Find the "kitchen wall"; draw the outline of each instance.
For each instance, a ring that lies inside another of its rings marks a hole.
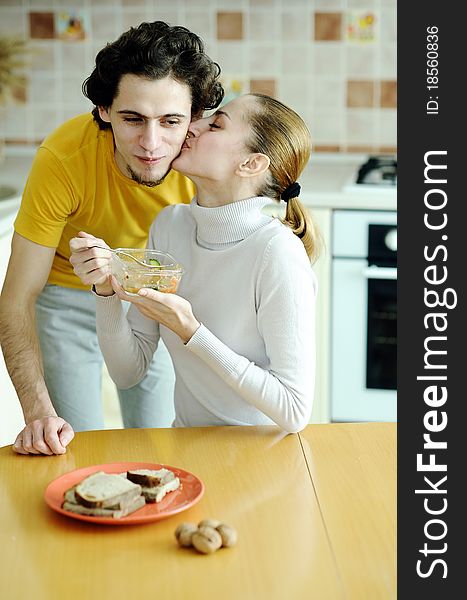
[[[81,85],[92,69],[97,51],[125,30],[146,20],[164,20],[172,24],[184,25],[199,34],[206,43],[208,53],[221,65],[228,98],[249,91],[268,93],[296,109],[309,124],[317,152],[394,152],[396,145],[396,0],[48,0],[0,0],[0,36],[18,36],[27,40],[30,49],[28,69],[24,73],[24,81],[13,88],[11,101],[0,109],[0,136],[9,144],[35,144],[65,119],[92,108],[81,92]]]

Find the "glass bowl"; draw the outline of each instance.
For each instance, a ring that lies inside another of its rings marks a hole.
[[[129,256],[113,253],[111,261],[111,271],[125,292],[136,295],[141,288],[148,288],[167,293],[175,293],[178,288],[184,269],[171,254],[156,250],[127,248],[116,248],[116,252],[122,251],[146,263],[147,267],[136,262]]]

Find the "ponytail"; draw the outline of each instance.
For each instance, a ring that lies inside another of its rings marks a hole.
[[[323,245],[321,235],[318,228],[311,217],[307,210],[299,200],[297,196],[289,199],[286,204],[286,211],[285,218],[281,220],[283,224],[289,226],[294,234],[300,238],[305,248],[305,251],[313,264],[318,259]]]
[[[283,200],[287,203],[286,214],[282,222],[290,228],[300,238],[311,261],[315,262],[319,255],[322,245],[322,236],[304,206],[298,199],[300,192],[300,186],[296,181],[307,165],[311,154],[311,137],[307,125],[297,113],[279,101],[261,94],[251,94],[255,102],[247,115],[247,119],[251,133],[247,145],[248,151],[262,153],[269,157],[270,163],[267,175],[257,193],[258,196],[267,196],[278,201]]]

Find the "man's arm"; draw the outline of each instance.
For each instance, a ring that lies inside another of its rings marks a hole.
[[[19,434],[13,447],[16,451],[23,454],[62,454],[74,435],[71,426],[58,416],[51,402],[45,383],[39,342],[36,330],[35,303],[47,280],[56,249],[43,246],[30,241],[14,232],[12,243],[12,251],[4,284],[0,298],[0,342],[8,371],[21,403],[26,426]]]

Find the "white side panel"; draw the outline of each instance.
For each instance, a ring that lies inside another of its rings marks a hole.
[[[362,274],[367,267],[367,260],[343,259],[334,259],[332,273],[333,288],[332,295],[332,310],[333,320],[332,324],[331,383],[331,421],[397,421],[397,393],[393,390],[366,389],[367,288],[367,283]]]
[[[392,224],[396,225],[397,220],[397,216],[396,212],[390,211],[381,211],[339,210],[334,212],[333,225],[333,256],[341,257],[345,256],[354,257],[367,257],[368,253],[368,228],[369,224]]]

